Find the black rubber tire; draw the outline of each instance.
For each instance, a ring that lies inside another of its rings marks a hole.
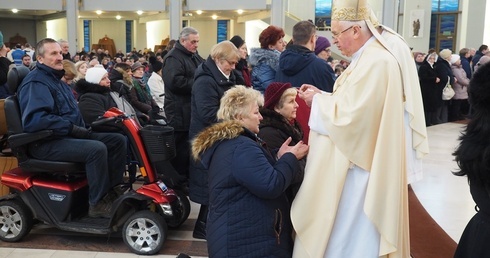
[[[33,218],[32,213],[26,205],[22,201],[18,200],[6,200],[0,202],[0,240],[7,242],[15,242],[19,241],[29,233],[33,226]]]
[[[125,223],[122,230],[122,235],[124,242],[132,252],[141,255],[152,255],[158,253],[162,248],[168,233],[166,222],[159,214],[148,210],[143,210],[134,213]]]
[[[188,198],[183,192],[174,190],[176,192],[178,199],[179,204],[178,206],[174,211],[177,217],[171,218],[173,219],[168,219],[166,220],[168,227],[173,229],[177,228],[185,222],[189,216],[191,209],[191,207],[190,202]]]

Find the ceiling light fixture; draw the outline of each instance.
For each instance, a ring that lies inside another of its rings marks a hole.
[[[241,15],[242,13],[243,15],[244,10],[240,9],[239,10],[238,8],[237,13]]]
[[[197,9],[196,14],[200,15],[204,12],[202,10],[198,10]]]
[[[98,15],[101,15],[102,13],[102,11],[101,10],[97,10],[94,12]]]
[[[14,13],[18,13],[19,10],[17,9],[12,9],[11,11]]]
[[[142,10],[138,10],[136,13],[139,15],[142,15],[143,13],[143,11]]]
[[[119,15],[117,15],[116,18],[118,20],[120,20],[122,17]]]
[[[215,20],[219,17],[215,14],[210,17],[214,20]]]

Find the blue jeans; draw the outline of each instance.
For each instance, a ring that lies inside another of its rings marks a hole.
[[[85,167],[89,189],[89,204],[94,205],[114,186],[122,183],[125,170],[127,150],[126,137],[118,133],[98,133],[92,133],[90,139],[80,139],[68,137],[32,144],[29,148],[30,154],[35,158],[44,160],[76,162],[85,163]]]

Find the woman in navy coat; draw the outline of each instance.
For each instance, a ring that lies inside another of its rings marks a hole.
[[[290,206],[285,195],[285,191],[291,183],[294,176],[300,170],[299,160],[307,154],[308,146],[301,142],[293,146],[288,146],[291,139],[287,140],[275,154],[271,153],[261,145],[263,143],[256,137],[262,117],[259,111],[259,104],[264,103],[260,92],[244,86],[236,86],[226,92],[221,100],[218,118],[223,121],[207,128],[196,137],[192,144],[192,152],[195,159],[199,159],[208,170],[209,196],[209,214],[207,224],[207,238],[209,257],[291,257],[293,244],[292,233],[292,228],[289,216]]]

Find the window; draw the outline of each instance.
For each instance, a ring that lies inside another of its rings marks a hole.
[[[218,20],[217,23],[217,41],[218,43],[224,41],[228,39],[228,20]]]
[[[129,20],[126,20],[126,53],[128,53],[132,51],[132,31],[133,21]]]
[[[89,20],[83,20],[83,35],[84,49],[87,53],[88,52],[90,51],[91,43],[90,45],[91,39],[90,39],[91,21]]]
[[[332,2],[332,0],[315,0],[315,24],[320,31],[324,30],[328,30],[331,22]]]
[[[435,51],[439,51],[446,48],[455,51],[454,47],[456,42],[458,18],[459,12],[459,0],[432,0],[432,4],[431,27],[429,47],[437,50]]]

